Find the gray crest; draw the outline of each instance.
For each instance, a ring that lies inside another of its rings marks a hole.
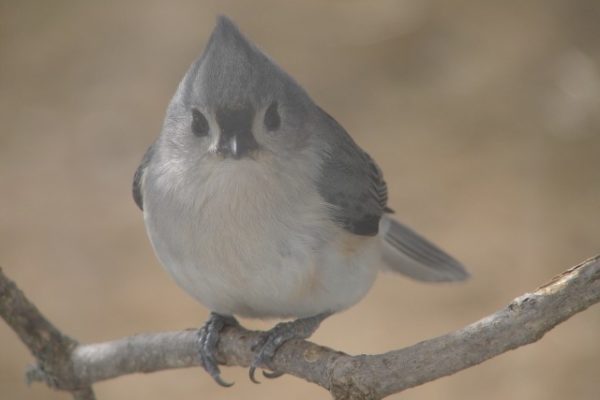
[[[301,106],[311,102],[304,90],[284,71],[265,54],[242,34],[233,22],[225,16],[220,16],[202,55],[191,65],[180,85],[173,101],[187,105],[198,104],[213,108],[221,106],[241,106],[249,103],[254,105],[263,104],[272,98],[284,96]]]

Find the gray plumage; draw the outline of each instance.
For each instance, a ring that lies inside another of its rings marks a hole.
[[[329,144],[322,166],[322,173],[317,183],[320,193],[327,202],[335,206],[333,217],[341,226],[354,234],[372,236],[376,235],[379,230],[379,221],[386,210],[387,202],[387,187],[380,169],[369,155],[357,146],[353,140],[337,122],[320,108],[319,112],[323,114],[326,125],[324,131],[330,134],[322,136]]]
[[[154,146],[152,144],[147,150],[142,159],[140,164],[136,170],[134,175],[132,187],[132,192],[134,201],[139,208],[143,211],[143,195],[141,187],[141,181],[143,177],[144,171],[146,167],[152,158]]]
[[[134,177],[133,196],[140,209],[144,209],[144,195],[150,191],[143,189],[144,173],[153,160],[161,170],[170,165],[182,174],[196,163],[199,167],[209,150],[197,147],[197,138],[190,134],[192,109],[204,113],[214,109],[217,126],[233,125],[229,132],[241,129],[244,122],[251,129],[251,119],[265,110],[275,101],[278,108],[277,118],[281,117],[285,124],[276,137],[265,136],[260,150],[266,153],[277,153],[283,161],[294,158],[294,153],[307,153],[307,160],[315,156],[319,159],[317,172],[311,172],[316,189],[326,204],[331,221],[350,233],[359,236],[380,236],[383,240],[382,259],[389,269],[423,281],[451,281],[464,279],[469,275],[461,264],[431,243],[385,214],[391,211],[387,204],[387,188],[380,169],[371,157],[358,146],[339,123],[314,103],[301,87],[269,58],[244,37],[229,19],[221,17],[201,57],[193,63],[181,83],[168,109],[161,137],[148,149]],[[161,148],[158,156],[156,147]]]
[[[466,279],[470,276],[462,264],[408,227],[389,217],[384,217],[380,224],[384,240],[384,245],[382,253],[384,261],[390,270],[403,274],[417,280],[427,282],[438,282],[461,281]]]
[[[462,265],[437,247],[391,217],[386,186],[381,170],[372,158],[356,144],[340,124],[314,103],[301,86],[241,34],[230,20],[221,16],[202,55],[189,68],[168,107],[161,134],[145,154],[134,176],[132,197],[143,212],[148,235],[159,260],[180,286],[214,313],[200,333],[200,355],[203,366],[219,384],[227,385],[220,377],[214,354],[219,331],[224,325],[236,323],[232,315],[260,318],[299,318],[293,323],[279,326],[269,332],[250,368],[250,376],[253,381],[255,368],[268,362],[281,343],[294,337],[308,337],[328,315],[350,307],[366,295],[384,263],[391,270],[422,281],[458,281],[468,276]]]

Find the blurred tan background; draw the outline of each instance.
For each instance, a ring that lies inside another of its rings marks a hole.
[[[390,203],[399,218],[444,247],[470,267],[474,278],[465,285],[429,286],[384,274],[361,304],[326,321],[312,340],[351,353],[374,353],[399,348],[458,328],[506,305],[511,299],[600,251],[600,1],[515,1],[501,2],[422,0],[275,2],[130,1],[78,2],[0,1],[0,265],[61,329],[83,342],[103,341],[143,331],[172,330],[201,325],[208,311],[179,290],[157,263],[144,231],[142,216],[130,197],[131,178],[141,156],[160,130],[164,110],[180,78],[204,46],[218,13],[230,15],[244,32],[299,81],[320,105],[336,117],[384,169],[390,192]],[[407,391],[396,399],[597,399],[600,392],[600,310],[597,306],[559,326],[539,342],[453,376]],[[219,388],[198,368],[124,377],[95,385],[99,399],[329,399],[327,392],[290,376],[256,385],[249,383],[245,368],[224,368],[223,376],[237,383],[232,389]],[[39,384],[26,388],[22,371],[33,358],[5,324],[0,322],[0,398],[5,399],[68,399]],[[249,327],[264,328],[271,324],[243,321]]]

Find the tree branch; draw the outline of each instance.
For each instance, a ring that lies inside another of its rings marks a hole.
[[[76,400],[91,400],[96,399],[90,385],[83,384],[78,380],[77,373],[73,368],[71,357],[72,353],[78,346],[77,341],[65,335],[52,325],[25,296],[22,291],[17,288],[16,284],[6,277],[0,267],[0,314],[10,327],[14,330],[38,361],[37,367],[30,369],[27,374],[28,382],[35,380],[43,380],[49,386],[53,388],[70,391]]]
[[[317,384],[330,391],[335,399],[378,399],[468,368],[507,351],[536,341],[555,326],[577,313],[600,301],[600,255],[567,270],[533,292],[518,297],[503,309],[457,331],[418,343],[412,346],[382,354],[352,356],[302,340],[289,341],[280,348],[269,368],[291,374]],[[0,271],[0,313],[30,349],[38,361],[37,374],[29,374],[31,379],[44,381],[54,387],[72,391],[78,399],[92,399],[91,385],[95,382],[135,372],[152,372],[165,369],[198,366],[196,330],[191,330],[137,335],[104,343],[81,345],[57,331]],[[254,356],[251,349],[261,333],[238,327],[229,327],[223,333],[219,344],[218,361],[225,365],[249,366]]]

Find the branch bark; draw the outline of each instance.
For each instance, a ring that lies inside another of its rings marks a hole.
[[[281,347],[268,368],[294,375],[321,386],[330,391],[336,400],[378,399],[468,368],[510,350],[536,341],[555,326],[577,313],[600,301],[600,254],[564,272],[531,293],[527,293],[515,299],[503,309],[457,331],[383,354],[352,356],[302,340],[290,341]],[[55,329],[0,271],[0,313],[26,344],[38,361],[38,368],[28,376],[33,380],[42,380],[53,387],[70,391],[79,399],[93,399],[91,385],[96,382],[131,373],[159,371],[165,369],[197,366],[195,330],[142,334],[103,343],[80,345]],[[224,365],[249,366],[254,355],[251,349],[261,333],[231,326],[223,332],[219,345],[217,360]]]
[[[52,388],[70,391],[76,400],[92,400],[96,398],[90,386],[80,382],[71,359],[74,350],[78,348],[78,342],[63,334],[42,315],[39,311],[25,296],[15,283],[8,279],[0,268],[0,315],[22,340],[38,362],[37,367],[30,369],[27,373],[28,382],[34,380],[38,381],[42,380]]]

